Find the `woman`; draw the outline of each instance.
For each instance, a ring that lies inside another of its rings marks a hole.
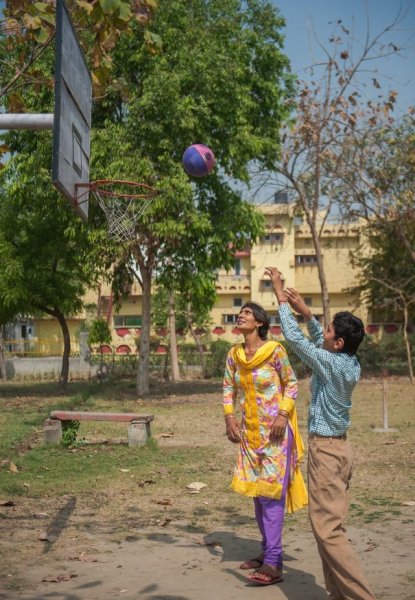
[[[239,331],[244,337],[244,343],[233,346],[228,353],[223,386],[223,403],[227,438],[240,447],[231,486],[235,492],[254,498],[255,515],[262,538],[262,553],[256,558],[245,561],[239,568],[255,570],[247,578],[258,584],[267,585],[282,581],[282,530],[285,506],[290,513],[307,505],[307,492],[297,464],[305,450],[298,430],[295,403],[297,392],[297,382],[283,346],[276,341],[267,341],[269,319],[264,309],[255,303],[248,302],[241,308],[237,322]],[[239,391],[242,419],[239,426],[234,414],[234,405]]]

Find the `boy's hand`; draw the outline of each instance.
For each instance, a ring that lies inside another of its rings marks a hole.
[[[285,288],[285,294],[287,299],[291,307],[297,312],[303,316],[306,320],[310,320],[312,317],[311,311],[304,301],[300,294],[293,288]]]
[[[274,293],[279,303],[288,301],[287,300],[283,287],[284,283],[283,282],[282,275],[276,267],[265,267],[265,275],[268,275],[270,277],[272,284]]]

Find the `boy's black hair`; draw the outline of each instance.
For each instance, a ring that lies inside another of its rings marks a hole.
[[[336,336],[337,339],[342,338],[344,342],[342,352],[352,355],[355,355],[359,346],[363,339],[365,334],[363,321],[351,313],[346,311],[336,313],[333,319],[333,324]]]
[[[263,323],[258,328],[258,334],[262,340],[266,340],[270,324],[269,318],[266,312],[263,307],[255,303],[251,302],[247,302],[241,307],[241,311],[244,308],[250,308],[256,321]]]

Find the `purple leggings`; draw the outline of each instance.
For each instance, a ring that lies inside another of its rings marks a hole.
[[[255,515],[262,538],[261,546],[264,556],[263,561],[267,564],[279,567],[282,567],[283,562],[282,557],[282,531],[284,519],[286,494],[290,475],[290,459],[292,451],[293,439],[293,435],[290,427],[288,427],[287,452],[287,465],[283,483],[281,498],[277,500],[261,496],[254,498]]]

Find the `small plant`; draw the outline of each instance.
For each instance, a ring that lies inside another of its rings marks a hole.
[[[111,344],[112,340],[111,332],[108,324],[105,320],[101,318],[96,318],[92,323],[89,330],[88,339],[88,344],[99,344],[100,348],[101,362],[100,370],[102,378],[103,372],[104,363],[103,354],[103,344]]]
[[[74,420],[68,421],[62,421],[62,442],[61,442],[63,446],[69,446],[73,444],[76,440],[78,431],[80,426],[80,421]]]

